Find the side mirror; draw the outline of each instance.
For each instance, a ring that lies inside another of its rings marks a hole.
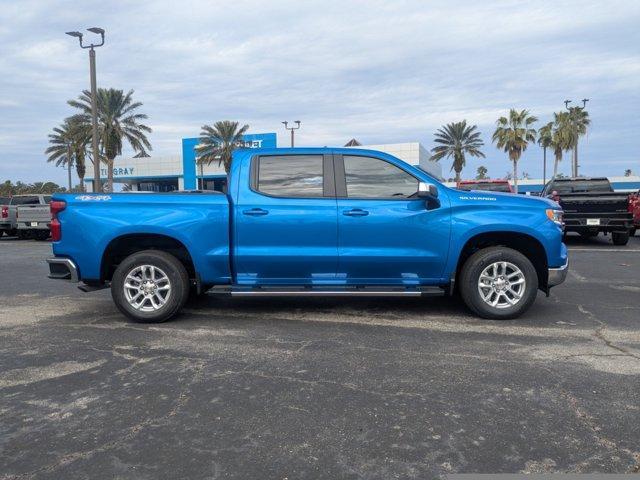
[[[435,185],[429,183],[423,182],[419,182],[418,187],[418,197],[423,198],[432,198],[434,199],[438,197],[438,191]]]

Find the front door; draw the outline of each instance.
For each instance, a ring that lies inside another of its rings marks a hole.
[[[379,284],[402,285],[435,284],[440,283],[447,257],[450,240],[450,218],[449,207],[430,204],[417,197],[419,179],[401,167],[402,161],[393,162],[374,157],[358,155],[338,155],[335,162],[338,215],[338,278],[343,278],[347,284]]]
[[[267,155],[257,156],[252,159],[248,186],[241,185],[238,200],[235,206],[235,262],[238,283],[248,285],[288,285],[301,284],[318,285],[334,283],[337,265],[337,210],[334,186],[332,157],[319,154],[297,155]]]

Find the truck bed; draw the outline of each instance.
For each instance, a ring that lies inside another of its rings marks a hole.
[[[113,242],[122,239],[139,245],[144,244],[146,236],[177,238],[196,258],[192,258],[193,263],[199,265],[203,283],[222,284],[230,282],[229,200],[225,194],[218,192],[193,192],[146,193],[72,194],[55,194],[54,199],[66,202],[66,208],[57,215],[61,225],[61,241],[53,242],[54,255],[70,258],[78,265],[80,280],[99,281],[104,273],[101,256],[95,252],[105,252]]]

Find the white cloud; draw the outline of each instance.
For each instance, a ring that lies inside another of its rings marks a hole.
[[[591,98],[592,132],[583,144],[581,164],[597,173],[605,173],[602,157],[639,158],[636,142],[626,136],[611,150],[611,141],[623,125],[626,131],[639,131],[640,33],[640,3],[621,1],[531,1],[499,0],[487,2],[413,1],[272,1],[123,1],[56,4],[33,0],[0,9],[0,177],[16,178],[18,172],[9,160],[20,154],[22,175],[29,171],[33,180],[40,176],[47,132],[71,112],[65,102],[88,86],[88,57],[64,31],[98,25],[107,29],[107,45],[97,50],[99,85],[135,90],[154,130],[151,137],[156,154],[179,154],[181,136],[197,135],[202,124],[227,118],[249,123],[254,131],[278,131],[283,143],[287,143],[279,121],[301,119],[304,124],[297,137],[302,145],[342,144],[352,136],[369,143],[420,140],[429,148],[433,131],[444,123],[465,119],[480,126],[486,143],[487,160],[483,160],[493,174],[502,174],[510,167],[503,154],[488,144],[495,119],[511,107],[528,108],[545,122],[566,98]],[[532,173],[540,170],[538,149],[533,148],[524,156],[521,168]]]

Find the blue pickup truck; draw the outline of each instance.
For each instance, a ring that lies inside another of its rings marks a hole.
[[[516,318],[531,306],[539,289],[548,294],[551,287],[565,281],[568,264],[567,250],[562,241],[562,210],[552,200],[491,192],[464,191],[448,188],[420,169],[382,152],[347,148],[300,148],[290,149],[236,150],[228,179],[227,193],[208,191],[135,194],[55,194],[51,202],[53,257],[48,259],[51,278],[81,282],[83,291],[110,287],[115,304],[127,317],[140,322],[166,321],[178,313],[190,296],[208,291],[240,296],[339,295],[397,296],[460,295],[468,307],[480,317],[492,319]]]

